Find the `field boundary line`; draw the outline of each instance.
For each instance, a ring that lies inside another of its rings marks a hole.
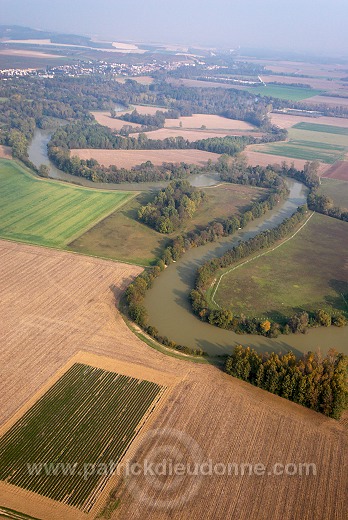
[[[268,254],[274,251],[282,246],[291,240],[304,228],[316,212],[312,212],[310,216],[307,219],[295,233],[279,244],[277,246],[247,260],[238,265],[233,267],[224,273],[220,275],[220,277],[216,285],[211,298],[212,302],[219,308],[221,309],[221,307],[215,300],[215,296],[218,289],[221,281],[223,277],[233,271],[242,266]]]

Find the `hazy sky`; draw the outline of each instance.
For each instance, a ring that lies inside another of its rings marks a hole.
[[[335,53],[342,55],[348,54],[348,0],[0,0],[0,24],[13,24],[30,26],[35,28],[97,36],[107,39],[113,39],[172,42],[230,47],[244,46],[292,50],[303,52],[320,52],[325,55]]]

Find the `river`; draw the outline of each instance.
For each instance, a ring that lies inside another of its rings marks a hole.
[[[234,346],[239,344],[252,347],[261,352],[273,351],[284,352],[291,350],[298,354],[311,350],[319,349],[324,353],[332,347],[348,354],[348,327],[339,328],[335,327],[310,329],[307,334],[299,334],[281,335],[277,338],[272,339],[257,335],[239,335],[233,332],[215,327],[201,321],[193,314],[188,300],[189,292],[193,288],[197,268],[209,259],[221,255],[241,240],[246,240],[263,230],[275,227],[285,218],[291,215],[298,206],[306,202],[306,188],[300,183],[293,181],[289,181],[290,193],[289,198],[265,217],[251,223],[245,228],[232,237],[189,250],[179,261],[168,266],[155,281],[152,288],[146,293],[145,306],[149,315],[149,323],[157,328],[160,334],[168,337],[174,341],[192,348],[201,348],[211,355],[220,355],[229,353]]]
[[[284,351],[292,350],[297,353],[320,348],[323,353],[333,347],[348,354],[348,327],[340,328],[335,327],[311,329],[306,335],[282,335],[275,339],[271,339],[256,335],[239,335],[210,325],[201,321],[192,314],[188,298],[189,293],[193,286],[197,268],[210,258],[221,255],[240,240],[245,240],[266,229],[276,226],[285,218],[291,215],[298,206],[306,202],[306,188],[298,182],[289,181],[290,192],[289,199],[264,217],[255,221],[234,236],[189,251],[177,262],[169,266],[155,282],[152,289],[147,292],[145,304],[149,314],[149,322],[158,329],[160,333],[179,343],[192,348],[201,348],[211,355],[227,354],[235,344],[254,347],[257,351]],[[96,183],[62,172],[51,163],[47,155],[47,145],[53,131],[37,129],[29,148],[29,159],[38,167],[43,163],[50,167],[51,178],[92,188],[131,191],[143,191],[159,189],[169,183],[128,183],[122,184]],[[190,177],[191,184],[200,187],[216,185],[220,182],[218,174],[212,173],[208,175],[198,175]]]

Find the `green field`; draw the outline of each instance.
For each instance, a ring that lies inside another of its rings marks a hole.
[[[277,142],[253,146],[252,150],[271,155],[278,155],[286,158],[301,159],[311,161],[316,160],[328,164],[333,164],[338,160],[342,160],[348,151],[348,134],[330,132],[330,128],[338,128],[336,127],[328,126],[329,131],[325,132],[308,128],[313,125],[307,123],[303,123],[308,127],[307,129],[298,127],[301,123],[289,129],[288,134],[289,140],[285,142]],[[327,125],[316,125],[324,128]]]
[[[108,479],[96,471],[86,476],[85,464],[92,465],[97,463],[97,468],[103,468],[102,464],[109,465],[110,461],[117,463],[123,455],[138,432],[146,417],[160,397],[164,388],[154,383],[140,380],[78,363],[76,363],[0,438],[0,479],[11,484],[81,509],[87,513],[93,506]],[[76,467],[76,471],[64,475],[64,469],[69,464]],[[37,464],[35,470],[27,465]],[[57,466],[57,462],[66,466]]]
[[[243,88],[251,93],[260,95],[264,96],[268,96],[280,99],[288,100],[293,101],[298,101],[312,97],[318,95],[323,94],[323,91],[314,89],[294,87],[275,85],[266,85],[268,86],[253,87]]]
[[[321,308],[332,312],[336,310],[348,313],[348,286],[346,262],[348,257],[348,223],[322,215],[315,214],[304,228],[292,239],[276,250],[243,266],[227,274],[222,278],[214,300],[222,307],[230,308],[236,315],[244,314],[250,317],[267,317],[282,321],[283,316],[289,316],[301,310],[313,311]]]
[[[121,208],[103,220],[94,227],[68,245],[71,250],[113,259],[146,265],[151,265],[167,245],[168,241],[175,236],[177,232],[170,235],[163,235],[143,224],[137,220],[137,212],[140,206],[145,204],[153,198],[153,193],[142,193]],[[204,189],[209,199],[196,212],[192,220],[188,222],[184,231],[188,231],[205,226],[214,219],[218,219],[232,215],[248,207],[252,201],[256,200],[261,196],[265,196],[267,192],[259,188],[237,185],[220,185],[222,186]]]
[[[24,168],[12,161],[6,160],[0,160],[0,237],[42,245],[54,247],[63,247],[69,242],[126,202],[133,195],[127,192],[116,192],[96,190],[71,186],[66,184],[39,178],[32,175]]]
[[[332,134],[348,136],[348,128],[345,128],[331,125],[317,124],[302,122],[293,126],[292,128],[296,129],[312,131],[319,132],[330,133]]]
[[[333,200],[334,205],[339,207],[348,211],[348,182],[329,178],[322,178],[320,186],[318,192],[329,197]]]

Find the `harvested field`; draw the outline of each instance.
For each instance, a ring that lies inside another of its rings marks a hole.
[[[69,248],[77,252],[86,253],[122,261],[126,261],[143,265],[152,265],[160,253],[177,233],[167,236],[161,234],[137,220],[137,213],[141,205],[147,204],[154,196],[150,193],[142,193],[126,204],[119,210],[110,215],[78,238],[69,244]],[[185,227],[185,231],[193,230],[197,227],[203,227],[213,220],[230,216],[248,207],[250,203],[265,195],[265,190],[247,186],[226,184],[204,189],[208,198],[207,202],[198,208],[193,218],[188,221]]]
[[[110,112],[91,112],[91,113],[95,118],[97,122],[101,125],[106,126],[111,129],[119,131],[124,125],[129,125],[135,128],[139,128],[142,126],[139,124],[126,122],[116,118],[112,118],[110,114]]]
[[[270,154],[265,153],[256,151],[257,149],[254,145],[248,146],[244,153],[248,159],[248,163],[252,166],[258,166],[256,165],[264,166],[276,164],[279,165],[284,161],[290,164],[294,163],[295,168],[299,169],[303,169],[304,165],[308,160],[302,159],[294,158],[282,155]],[[320,163],[320,167],[319,172],[322,176],[326,172],[329,167],[328,164]]]
[[[59,460],[59,464],[76,464],[79,469],[83,471],[83,465],[87,460],[91,464],[108,464],[110,460],[118,463],[139,431],[141,427],[161,397],[165,388],[152,382],[141,380],[81,363],[74,363],[2,436],[0,440],[0,451],[2,455],[0,465],[0,480],[75,507],[89,513],[111,476],[94,474],[83,480],[78,471],[70,475],[59,473],[55,476],[55,486],[44,471],[43,464],[50,465]],[[38,470],[32,475],[28,474],[28,464]]]
[[[144,85],[148,85],[153,83],[153,78],[146,76],[135,76],[127,77],[124,76],[120,77],[116,77],[115,80],[120,83],[125,83],[127,79],[130,79]]]
[[[252,130],[256,128],[254,126],[244,121],[230,119],[222,117],[222,116],[206,114],[194,114],[189,117],[182,117],[178,119],[167,119],[165,123],[165,128],[199,129],[203,126],[205,126],[207,130]],[[180,123],[182,123],[182,127],[180,127]]]
[[[346,180],[336,180],[335,178],[331,178],[321,177],[321,183],[319,189],[319,193],[325,195],[329,197],[333,200],[334,205],[339,207],[343,210],[348,211],[348,175]],[[348,174],[348,163],[346,163],[347,169]]]
[[[147,137],[150,139],[164,139],[170,137],[174,137],[181,136],[186,139],[192,142],[202,139],[206,139],[211,138],[229,136],[227,135],[237,136],[241,136],[250,135],[253,137],[262,137],[264,133],[246,130],[244,131],[238,130],[199,130],[182,129],[180,128],[176,129],[162,128],[162,129],[146,132]],[[136,137],[140,134],[134,133],[131,137]]]
[[[0,158],[7,159],[12,159],[12,154],[11,147],[2,145],[0,145]]]
[[[338,126],[344,128],[348,128],[348,118],[339,118],[323,116],[319,117],[297,116],[287,114],[271,113],[270,115],[272,123],[282,128],[289,128],[299,123],[304,122],[312,124],[328,125],[333,126]]]
[[[0,237],[54,247],[63,247],[69,242],[126,202],[132,195],[127,192],[100,191],[91,189],[78,187],[36,177],[13,161],[0,159]]]
[[[127,113],[129,113],[135,110],[140,114],[143,115],[153,115],[158,111],[164,111],[164,112],[169,109],[164,107],[145,105],[132,105],[129,109],[124,111],[118,112],[119,115],[123,115]],[[126,120],[123,122],[127,124]]]
[[[210,458],[213,463],[264,464],[269,471],[263,477],[252,474],[212,475],[197,480],[189,476],[180,477],[171,488],[163,485],[171,479],[163,477],[159,483],[142,475],[123,480],[112,479],[95,508],[103,507],[109,492],[116,487],[116,497],[120,499],[118,507],[111,515],[115,519],[190,520],[203,517],[208,520],[224,520],[228,518],[268,520],[272,518],[286,520],[344,520],[346,516],[345,495],[347,477],[342,458],[348,447],[345,427],[339,423],[226,375],[212,365],[194,365],[159,353],[147,346],[131,333],[114,307],[114,297],[118,300],[121,291],[140,268],[29,246],[0,241],[0,272],[2,331],[1,365],[4,369],[0,383],[1,421],[7,419],[54,375],[80,349],[109,357],[100,368],[114,370],[123,373],[123,364],[132,365],[135,372],[127,375],[149,380],[148,371],[154,369],[167,379],[181,377],[164,404],[152,420],[151,429],[140,433],[126,456],[140,463],[147,457],[150,462],[155,458],[154,449],[161,458],[170,456],[174,462],[191,462],[192,456],[191,446],[207,462]],[[96,513],[85,515],[66,505],[51,501],[31,492],[20,492],[9,483],[1,486],[2,505],[42,520],[75,520],[95,518]],[[281,464],[310,462],[316,465],[316,475],[273,475],[272,468],[276,462]],[[159,484],[156,490],[152,484]]]
[[[343,106],[347,107],[348,105],[348,97],[340,98],[342,97],[335,97],[320,95],[316,95],[306,100],[306,103],[320,104],[321,103],[329,105],[338,106]]]
[[[294,238],[277,249],[238,268],[229,272],[222,278],[214,299],[221,307],[229,308],[238,315],[243,314],[253,317],[266,317],[281,320],[285,316],[291,316],[301,310],[312,311],[323,309],[331,313],[338,311],[348,313],[347,305],[344,296],[348,291],[348,284],[346,260],[348,256],[348,223],[319,214],[315,214]]]
[[[345,161],[338,161],[327,170],[326,171],[324,175],[325,177],[335,179],[346,181],[348,181],[348,162],[347,160]]]
[[[70,151],[72,156],[77,156],[81,159],[86,159],[95,158],[101,165],[108,166],[115,165],[119,168],[124,168],[128,169],[150,160],[155,165],[160,165],[164,162],[173,163],[185,162],[190,164],[203,165],[210,159],[214,162],[218,160],[219,155],[214,153],[202,151],[194,149],[182,150],[116,150],[94,149],[74,149]]]

